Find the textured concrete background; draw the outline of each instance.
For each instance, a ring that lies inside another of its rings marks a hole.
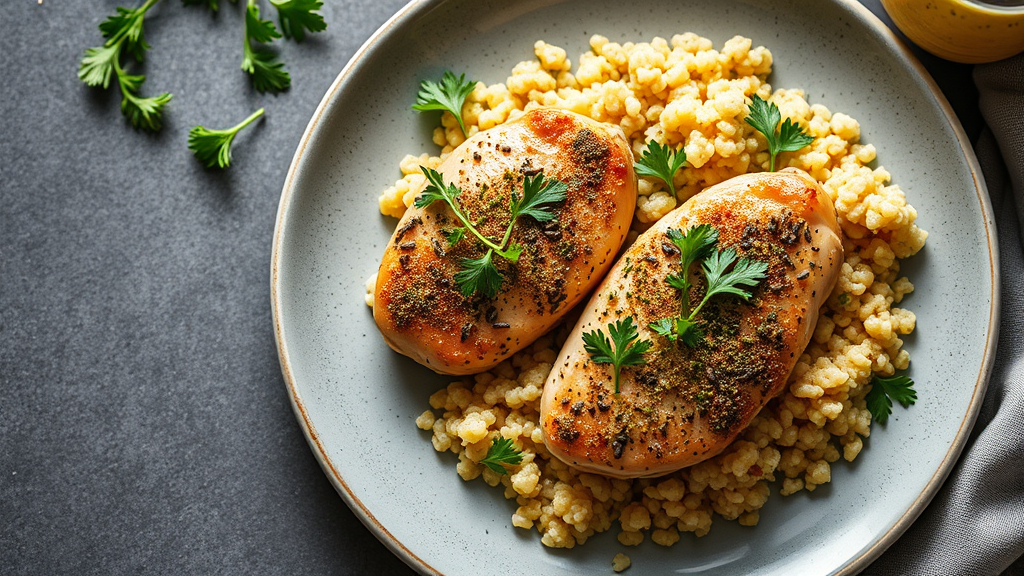
[[[0,573],[5,574],[405,574],[412,573],[351,514],[315,462],[289,407],[272,335],[268,287],[271,238],[279,195],[291,156],[317,103],[350,56],[374,30],[403,5],[403,0],[328,0],[322,11],[330,27],[302,44],[278,43],[294,86],[278,97],[255,93],[240,69],[242,7],[222,0],[219,14],[171,0],[159,3],[146,19],[146,36],[153,48],[147,55],[144,94],[174,93],[158,136],[133,132],[120,115],[118,90],[89,89],[74,74],[84,49],[100,42],[96,25],[115,9],[116,0],[6,0],[0,20],[0,60],[6,81],[0,86]],[[194,125],[231,126],[262,105],[267,117],[238,136],[231,170],[205,171],[186,148],[187,132]],[[950,98],[973,139],[981,128],[968,68],[928,58],[926,62]],[[864,2],[880,15],[878,2]]]

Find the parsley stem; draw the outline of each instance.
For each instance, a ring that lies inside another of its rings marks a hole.
[[[118,84],[121,90],[123,98],[137,104],[139,98],[137,98],[130,87],[126,87],[123,78],[125,75],[124,71],[120,63],[119,52],[118,50],[118,56],[113,61],[115,73],[117,77]]]
[[[243,65],[246,60],[250,60],[252,57],[252,48],[250,42],[250,34],[248,28],[249,21],[248,17],[248,13],[245,13],[243,20]],[[255,6],[255,0],[248,0],[247,5],[247,9]]]
[[[244,128],[252,122],[264,114],[264,108],[260,108],[240,123],[230,130],[236,133]]]
[[[697,315],[708,300],[708,294],[705,294],[705,296],[700,303],[689,315],[687,319],[691,322]]]
[[[683,275],[683,287],[681,290],[681,307],[680,318],[689,313],[689,291],[690,287],[689,276],[689,267],[688,267],[682,271]]]

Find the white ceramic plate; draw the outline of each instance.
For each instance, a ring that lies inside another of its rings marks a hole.
[[[633,557],[632,573],[824,574],[857,572],[882,552],[921,512],[951,468],[973,424],[987,381],[998,326],[997,262],[991,212],[976,161],[949,107],[921,67],[872,14],[851,0],[792,3],[784,0],[523,0],[425,0],[409,4],[374,35],[342,71],[316,111],[297,150],[283,190],[273,247],[272,302],[280,359],[295,411],[317,458],[343,498],[378,537],[405,561],[425,574],[547,574],[610,573],[610,558],[620,549]],[[771,49],[775,61],[772,86],[804,89],[809,100],[859,119],[864,140],[877,146],[879,163],[888,168],[919,211],[919,224],[932,233],[924,250],[902,268],[919,289],[903,303],[918,314],[917,331],[906,340],[921,400],[909,410],[897,408],[887,428],[876,426],[865,450],[853,465],[840,461],[833,466],[832,482],[811,493],[771,497],[754,529],[716,518],[711,533],[700,540],[686,533],[672,549],[650,544],[625,550],[610,531],[573,550],[545,550],[536,533],[512,528],[509,518],[516,505],[481,481],[463,482],[456,474],[453,454],[437,454],[413,420],[426,408],[428,396],[449,381],[388,350],[363,303],[364,280],[373,273],[396,221],[378,215],[377,194],[398,177],[397,164],[404,154],[436,150],[430,139],[436,116],[418,115],[410,109],[420,79],[437,77],[448,67],[489,83],[503,81],[517,62],[532,58],[533,41],[542,39],[566,48],[575,63],[595,32],[617,41],[645,41],[688,31],[711,38],[717,47],[737,33]]]

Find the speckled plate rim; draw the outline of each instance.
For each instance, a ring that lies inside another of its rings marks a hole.
[[[850,559],[833,574],[841,575],[857,574],[892,545],[922,513],[950,473],[963,449],[976,421],[991,375],[999,329],[1000,296],[998,247],[994,217],[986,185],[976,157],[965,133],[948,102],[924,67],[896,35],[868,9],[855,0],[831,0],[861,22],[902,64],[915,72],[917,81],[924,84],[935,99],[954,133],[975,183],[975,190],[982,212],[990,264],[990,307],[984,354],[967,412],[950,447],[938,468],[918,496],[897,522],[871,546]],[[281,281],[279,270],[286,220],[295,190],[295,176],[313,134],[326,110],[335,104],[336,96],[367,56],[401,29],[448,0],[412,0],[389,19],[359,48],[333,82],[313,114],[301,138],[288,170],[280,199],[273,238],[270,275],[271,307],[275,338],[283,375],[295,415],[316,458],[340,496],[374,535],[408,565],[425,574],[442,574],[406,547],[383,526],[353,492],[330,459],[309,417],[295,384],[281,317]]]

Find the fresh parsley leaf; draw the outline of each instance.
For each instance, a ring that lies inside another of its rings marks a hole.
[[[134,128],[156,132],[162,127],[162,114],[164,106],[171,100],[172,95],[165,93],[149,98],[143,97],[138,93],[145,79],[144,75],[131,75],[126,73],[121,64],[121,57],[125,49],[140,62],[149,46],[143,38],[143,23],[145,15],[158,0],[148,0],[137,9],[117,8],[115,13],[99,25],[100,32],[107,41],[101,46],[87,49],[79,67],[78,76],[85,84],[93,87],[101,86],[105,89],[109,87],[111,78],[116,76],[122,94],[121,111]]]
[[[743,286],[753,287],[766,277],[767,264],[763,262],[744,258],[737,261],[736,251],[732,248],[728,248],[712,254],[704,261],[703,266],[708,285],[704,298],[705,302],[716,294],[733,294],[744,300],[750,299],[751,293],[738,287]],[[735,262],[731,271],[725,271]]]
[[[425,208],[431,205],[434,201],[441,200],[449,204],[453,209],[457,215],[462,214],[461,207],[459,207],[456,199],[461,193],[461,189],[451,184],[445,185],[442,175],[435,170],[422,166],[421,171],[427,180],[428,184],[421,193],[414,201],[414,205],[418,208]]]
[[[913,388],[914,383],[912,379],[905,375],[896,375],[887,378],[874,375],[872,381],[872,388],[868,393],[866,397],[867,406],[874,419],[881,424],[885,425],[892,410],[892,398],[906,408],[915,403],[918,398],[916,392]]]
[[[611,340],[602,331],[598,330],[583,333],[584,349],[595,363],[608,363],[613,364],[614,383],[614,394],[619,395],[620,370],[622,366],[642,365],[647,361],[642,357],[652,346],[651,340],[639,340],[638,327],[632,315],[607,325],[607,330]]]
[[[452,246],[456,244],[464,237],[466,229],[463,227],[458,227],[453,229],[449,232],[445,233],[445,236],[450,246]],[[419,198],[416,200],[419,201]]]
[[[260,92],[280,92],[290,86],[290,76],[283,68],[283,63],[278,61],[275,53],[263,48],[254,48],[251,42],[262,43],[270,42],[282,36],[271,21],[261,19],[258,5],[253,0],[249,0],[246,8],[245,25],[245,38],[243,46],[243,60],[240,67],[251,76],[254,88]]]
[[[127,9],[123,7],[116,7],[116,14],[111,16],[99,25],[100,32],[107,41],[105,45],[110,46],[123,40],[126,47],[138,61],[142,61],[144,54],[150,47],[145,41],[143,35],[143,22],[146,11],[158,0],[154,0],[137,9]]]
[[[683,269],[687,271],[691,264],[705,258],[712,253],[719,236],[718,230],[707,223],[688,229],[685,234],[676,229],[669,229],[667,233],[668,237],[679,250]]]
[[[671,274],[666,277],[666,282],[676,289],[683,290],[688,290],[690,286],[687,278],[685,274],[682,273],[678,274]]]
[[[114,66],[120,56],[121,44],[116,44],[110,47],[104,46],[88,48],[81,62],[78,74],[79,79],[89,86],[101,86],[105,89],[108,88],[110,80],[114,70]]]
[[[704,338],[704,334],[692,319],[685,318],[675,318],[674,331],[678,335],[678,339],[688,346],[694,348],[699,345]]]
[[[520,216],[529,216],[539,222],[548,222],[554,218],[550,204],[565,201],[568,187],[566,183],[556,179],[545,180],[544,173],[540,172],[535,177],[524,176],[523,193],[519,200],[513,199],[511,211],[514,219]]]
[[[677,338],[675,331],[673,319],[669,318],[663,318],[655,322],[649,323],[648,327],[660,335],[674,342]]]
[[[787,118],[776,136],[776,131],[781,120],[781,114],[777,106],[764,100],[755,94],[752,99],[749,113],[745,119],[746,122],[764,135],[768,143],[770,158],[770,171],[775,171],[775,161],[778,153],[784,151],[797,151],[813,142],[813,137],[804,133],[802,128]]]
[[[668,237],[680,251],[681,268],[679,273],[667,275],[665,281],[681,293],[680,315],[675,318],[664,318],[649,324],[650,329],[672,341],[678,340],[691,347],[697,347],[705,336],[694,320],[708,300],[717,294],[733,294],[745,300],[750,299],[751,293],[741,287],[754,287],[766,277],[767,263],[743,258],[738,260],[734,248],[717,251],[713,250],[719,238],[718,229],[705,224],[691,228],[684,233],[674,229],[667,230]],[[696,262],[702,262],[702,270],[708,285],[701,302],[691,312],[689,304],[690,278],[689,267]]]
[[[438,200],[446,202],[463,226],[444,234],[449,243],[453,245],[463,238],[468,230],[487,247],[488,251],[483,257],[475,259],[465,258],[460,261],[460,271],[454,276],[462,294],[467,297],[477,292],[484,294],[487,298],[494,299],[501,286],[503,277],[493,262],[493,255],[497,255],[511,262],[517,262],[524,248],[510,238],[518,216],[527,215],[544,222],[553,218],[550,204],[565,199],[566,184],[555,179],[545,181],[542,172],[532,179],[527,176],[524,180],[524,189],[522,197],[513,197],[510,203],[512,213],[501,242],[495,242],[480,233],[463,209],[458,199],[462,192],[456,185],[445,183],[441,174],[435,170],[421,166],[421,170],[428,183],[414,201],[416,208],[426,208]]]
[[[674,175],[686,162],[686,155],[684,149],[672,150],[667,144],[663,145],[651,140],[638,162],[634,163],[634,169],[637,174],[643,176],[658,178],[665,182],[673,196],[675,195]]]
[[[321,14],[315,12],[322,7],[322,2],[318,0],[270,0],[271,4],[277,9],[281,30],[286,38],[293,38],[298,42],[304,40],[306,31],[313,33],[325,30],[327,25]]]
[[[477,259],[463,258],[460,262],[461,270],[455,274],[454,279],[459,286],[462,295],[468,297],[477,292],[492,300],[497,294],[504,279],[492,261],[493,249],[489,249],[483,256]]]
[[[497,474],[506,474],[505,464],[511,466],[520,464],[523,459],[522,452],[516,448],[512,440],[497,436],[494,438],[486,456],[480,463],[485,465]]]
[[[270,92],[281,92],[290,86],[290,75],[283,68],[283,63],[276,60],[276,54],[264,49],[255,49],[247,45],[245,50],[241,69],[251,75],[254,88],[261,93]]]
[[[522,245],[512,242],[507,249],[497,252],[498,255],[514,263],[518,261],[519,257],[524,249]]]
[[[813,142],[813,137],[804,133],[802,127],[795,123],[790,118],[786,118],[783,122],[780,128],[778,140],[779,144],[778,151],[797,151]]]
[[[157,96],[146,98],[142,97],[137,94],[146,77],[139,75],[130,75],[125,73],[118,64],[114,64],[122,94],[121,110],[123,114],[129,121],[134,128],[157,133],[162,127],[162,115],[164,106],[172,99],[172,94],[164,93]]]
[[[231,161],[231,143],[238,132],[264,114],[265,109],[261,108],[255,112],[236,126],[222,130],[213,130],[200,126],[193,127],[189,134],[188,146],[199,160],[208,168],[214,167],[225,168],[229,166]]]
[[[452,113],[458,122],[464,135],[468,137],[461,112],[463,104],[476,85],[476,81],[465,81],[465,74],[461,74],[457,77],[451,71],[445,71],[440,84],[429,80],[423,80],[416,101],[412,108],[417,111],[446,110]]]
[[[684,233],[676,229],[668,229],[666,233],[671,241],[680,251],[681,266],[679,275],[669,275],[665,280],[671,285],[681,291],[682,297],[681,309],[685,312],[689,312],[689,292],[691,287],[689,270],[692,264],[705,258],[713,251],[718,239],[718,230],[707,224],[702,224],[689,229]]]
[[[763,134],[769,142],[769,146],[774,141],[776,129],[781,119],[781,114],[778,108],[774,103],[770,103],[759,96],[755,94],[749,107],[749,112],[744,121]]]
[[[262,19],[260,15],[260,10],[258,5],[254,0],[250,0],[247,4],[245,18],[245,33],[247,41],[253,41],[261,43],[265,43],[272,42],[274,39],[281,38],[281,34],[277,30],[272,21]]]

